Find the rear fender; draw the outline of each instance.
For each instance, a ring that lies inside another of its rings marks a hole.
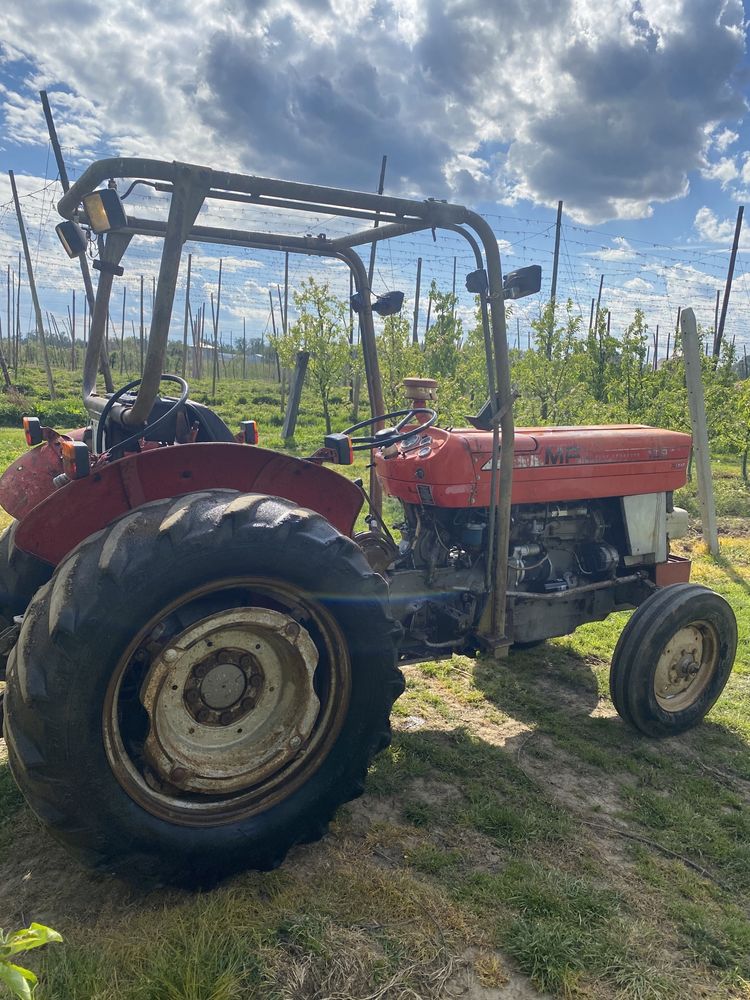
[[[321,514],[342,533],[350,536],[363,502],[363,492],[352,482],[333,470],[273,451],[248,445],[212,442],[170,446],[136,453],[93,470],[89,476],[72,482],[54,491],[23,516],[16,531],[15,543],[19,548],[55,566],[81,541],[129,511],[151,501],[214,489],[226,489],[283,497]]]

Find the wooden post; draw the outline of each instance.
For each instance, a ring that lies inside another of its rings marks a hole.
[[[14,337],[16,345],[16,354],[20,356],[21,330],[21,320],[20,299],[22,278],[21,267],[21,255],[19,252],[18,259],[18,266],[16,288],[15,287],[16,296],[14,314]],[[28,343],[26,355],[28,361]]]
[[[1,327],[2,325],[0,322],[0,368],[2,371],[3,378],[7,387],[11,386],[11,382],[6,361],[2,347],[2,331]]]
[[[681,311],[681,323],[682,343],[688,399],[693,437],[693,452],[697,469],[697,481],[702,520],[702,533],[711,554],[715,556],[719,555],[719,545],[712,480],[712,475],[706,416],[704,392],[701,370],[701,348],[698,337],[696,318],[692,308],[687,308]]]
[[[420,256],[417,261],[417,268],[415,294],[414,312],[412,336],[412,344],[418,344],[418,329],[419,315],[420,295],[421,277],[422,259]]]
[[[188,253],[185,301],[183,339],[182,372],[182,377],[185,378],[186,372],[187,362],[188,340],[187,336],[190,307],[190,291],[192,254]]]
[[[277,331],[275,319],[274,302],[271,288],[269,286],[269,299],[270,303],[272,327],[274,340],[277,340]],[[278,383],[281,385],[281,372],[279,356],[277,348],[274,345],[274,351],[276,364],[277,378]]]
[[[46,91],[40,91],[40,96],[43,109],[63,191],[67,193],[70,186],[67,171],[58,138]],[[89,314],[93,315],[94,305],[94,292],[86,254],[78,256],[85,291]],[[107,392],[113,392],[113,384],[107,355],[103,344],[102,349],[100,369],[104,378]]]
[[[76,324],[76,306],[75,289],[72,292],[72,311],[70,319],[71,331],[71,370],[75,372],[76,364],[75,342]]]
[[[283,330],[285,337],[288,331],[288,309],[289,287],[289,254],[287,250],[285,253],[284,289],[283,327]]]
[[[589,332],[591,332],[593,327],[594,311],[595,307],[595,301],[596,301],[594,297],[592,297],[591,304],[589,323],[588,328]]]
[[[288,398],[284,420],[282,427],[282,439],[287,440],[294,436],[304,380],[310,356],[309,351],[298,351],[294,371],[291,379]]]
[[[126,298],[126,286],[123,284],[122,310],[121,323],[121,341],[120,346],[121,350],[120,367],[120,375],[122,375],[124,371],[124,348],[125,326]]]
[[[748,376],[748,363],[746,346],[743,343],[743,350],[744,366],[745,378],[749,377]]]
[[[715,339],[717,334],[718,328],[718,323],[720,300],[720,289],[717,289],[716,292],[715,311],[714,322],[714,337]]]
[[[242,362],[242,380],[244,381],[246,378],[246,352],[247,348],[246,331],[246,321],[243,316],[243,339]]]
[[[279,368],[279,379],[281,388],[280,399],[281,410],[283,411],[285,406],[286,390],[286,378],[287,376],[286,369]],[[277,283],[277,290],[283,335],[285,338],[287,333],[286,318],[286,313],[282,301],[280,286]]]
[[[454,255],[453,259],[452,288],[451,321],[455,321],[455,309],[456,287],[456,277],[457,259]]]
[[[600,278],[598,293],[596,301],[596,307],[594,323],[594,329],[598,336],[598,331],[600,308],[604,277],[603,273]]]
[[[7,264],[7,284],[6,288],[7,310],[7,321],[6,328],[8,336],[8,354],[12,364],[13,354],[13,335],[11,321],[11,277],[10,264]]]
[[[219,322],[222,280],[222,275],[223,259],[220,258],[219,266],[218,283],[215,316],[213,310],[213,295],[211,298],[212,315],[214,323],[214,360],[212,386],[212,397],[215,397],[216,379],[218,372],[218,353],[219,331]]]
[[[552,335],[554,328],[555,318],[557,285],[561,229],[561,222],[563,205],[563,201],[559,199],[557,210],[555,240],[550,297],[551,310],[549,335],[547,339],[547,346],[548,348],[547,357],[551,361]]]
[[[431,315],[432,297],[430,292],[428,299],[428,304],[426,317],[425,332],[425,339],[429,329]]]
[[[681,305],[678,309],[673,348],[673,355],[676,355],[677,351],[678,339],[678,334],[680,330],[680,322],[682,309]]]
[[[715,333],[713,349],[713,355],[716,359],[720,356],[721,342],[723,337],[730,294],[732,286],[733,276],[743,218],[744,206],[739,205],[735,230],[727,275],[726,283],[719,322],[718,329]]]
[[[34,280],[32,264],[27,240],[25,227],[13,171],[9,171],[12,191],[26,263],[31,295],[36,318],[37,332],[41,342],[44,361],[47,377],[49,391],[51,400],[55,398],[55,389],[48,354],[41,310]]]
[[[658,370],[658,356],[659,334],[659,323],[656,326],[654,337],[654,345],[653,366],[653,370],[656,371]]]
[[[144,363],[144,277],[141,273],[140,278],[140,319],[139,336],[140,358],[140,374],[143,375]]]

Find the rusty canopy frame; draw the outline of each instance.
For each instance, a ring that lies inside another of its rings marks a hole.
[[[163,247],[142,381],[134,405],[113,407],[112,418],[135,428],[144,423],[158,394],[184,242],[192,241],[338,258],[350,267],[358,293],[369,291],[367,272],[355,247],[423,230],[447,229],[461,234],[471,245],[479,269],[486,265],[488,291],[481,298],[488,382],[494,411],[488,573],[491,597],[479,631],[489,647],[498,650],[507,646],[506,629],[507,561],[510,521],[514,428],[500,256],[496,237],[482,216],[464,207],[430,199],[421,201],[221,171],[202,166],[143,158],[107,158],[90,165],[57,204],[63,218],[88,221],[80,208],[83,197],[112,179],[137,179],[171,195],[167,222],[127,216],[126,227],[108,232],[100,259],[109,267],[100,272],[84,367],[83,392],[87,411],[100,414],[107,399],[96,392],[96,378],[115,270],[134,236],[142,235],[162,237]],[[196,225],[197,215],[207,199],[355,218],[379,225],[347,236],[334,238],[272,234]],[[372,416],[385,412],[369,295],[363,294],[364,307],[360,315],[361,337]]]

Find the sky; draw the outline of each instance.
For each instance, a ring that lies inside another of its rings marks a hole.
[[[468,205],[486,215],[498,238],[505,271],[540,262],[544,273],[543,295],[517,303],[509,335],[525,347],[529,326],[550,286],[556,202],[564,203],[558,299],[570,297],[585,326],[603,273],[602,301],[618,334],[642,307],[652,334],[659,323],[662,346],[681,306],[693,306],[702,325],[713,326],[717,290],[723,290],[737,211],[750,197],[750,137],[747,14],[741,0],[497,0],[365,0],[355,5],[343,0],[225,0],[99,3],[88,0],[7,0],[0,25],[0,319],[5,324],[7,266],[18,269],[19,236],[6,171],[16,171],[43,307],[63,325],[74,289],[82,297],[79,268],[65,257],[53,233],[60,190],[38,92],[47,89],[71,178],[102,155],[157,156],[267,176],[368,190],[376,188],[382,155],[387,155],[386,194],[443,198]],[[420,331],[424,325],[430,281],[450,291],[455,261],[460,315],[471,321],[472,300],[463,290],[463,277],[472,265],[460,240],[408,237],[379,248],[373,291],[401,288],[412,312],[417,257],[423,257]],[[283,280],[283,263],[270,254],[224,251],[221,336],[260,336],[271,323],[269,296]],[[158,247],[142,238],[129,251],[111,306],[115,326],[138,324],[140,275],[144,275],[148,310]],[[750,349],[750,229],[744,227],[727,317],[727,335]],[[191,305],[196,309],[217,290],[219,252],[188,244],[194,254]],[[310,273],[327,278],[338,293],[349,283],[340,266],[295,257],[289,269],[292,290]],[[340,220],[309,216],[295,223],[295,232],[342,233]],[[129,211],[163,213],[163,198],[135,192]],[[271,229],[289,228],[292,222],[277,211],[256,224]],[[183,272],[172,331],[180,336],[184,281]],[[32,316],[23,275],[22,323]],[[227,209],[224,224],[237,225],[242,212]]]

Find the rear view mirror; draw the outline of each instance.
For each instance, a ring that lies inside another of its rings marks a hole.
[[[401,310],[403,305],[404,296],[403,292],[394,290],[386,293],[376,298],[371,307],[373,312],[381,316],[397,315]],[[355,313],[360,314],[364,310],[365,304],[364,293],[358,292],[350,297],[350,306]]]
[[[539,292],[541,285],[541,265],[531,265],[510,273],[505,276],[503,283],[504,298],[515,300]]]
[[[471,272],[466,275],[465,284],[467,291],[474,294],[482,294],[486,292],[488,288],[488,282],[487,275],[484,269],[480,269]]]
[[[401,310],[403,305],[404,296],[403,292],[394,290],[386,293],[378,297],[372,306],[372,310],[382,316],[389,316],[398,314]]]

